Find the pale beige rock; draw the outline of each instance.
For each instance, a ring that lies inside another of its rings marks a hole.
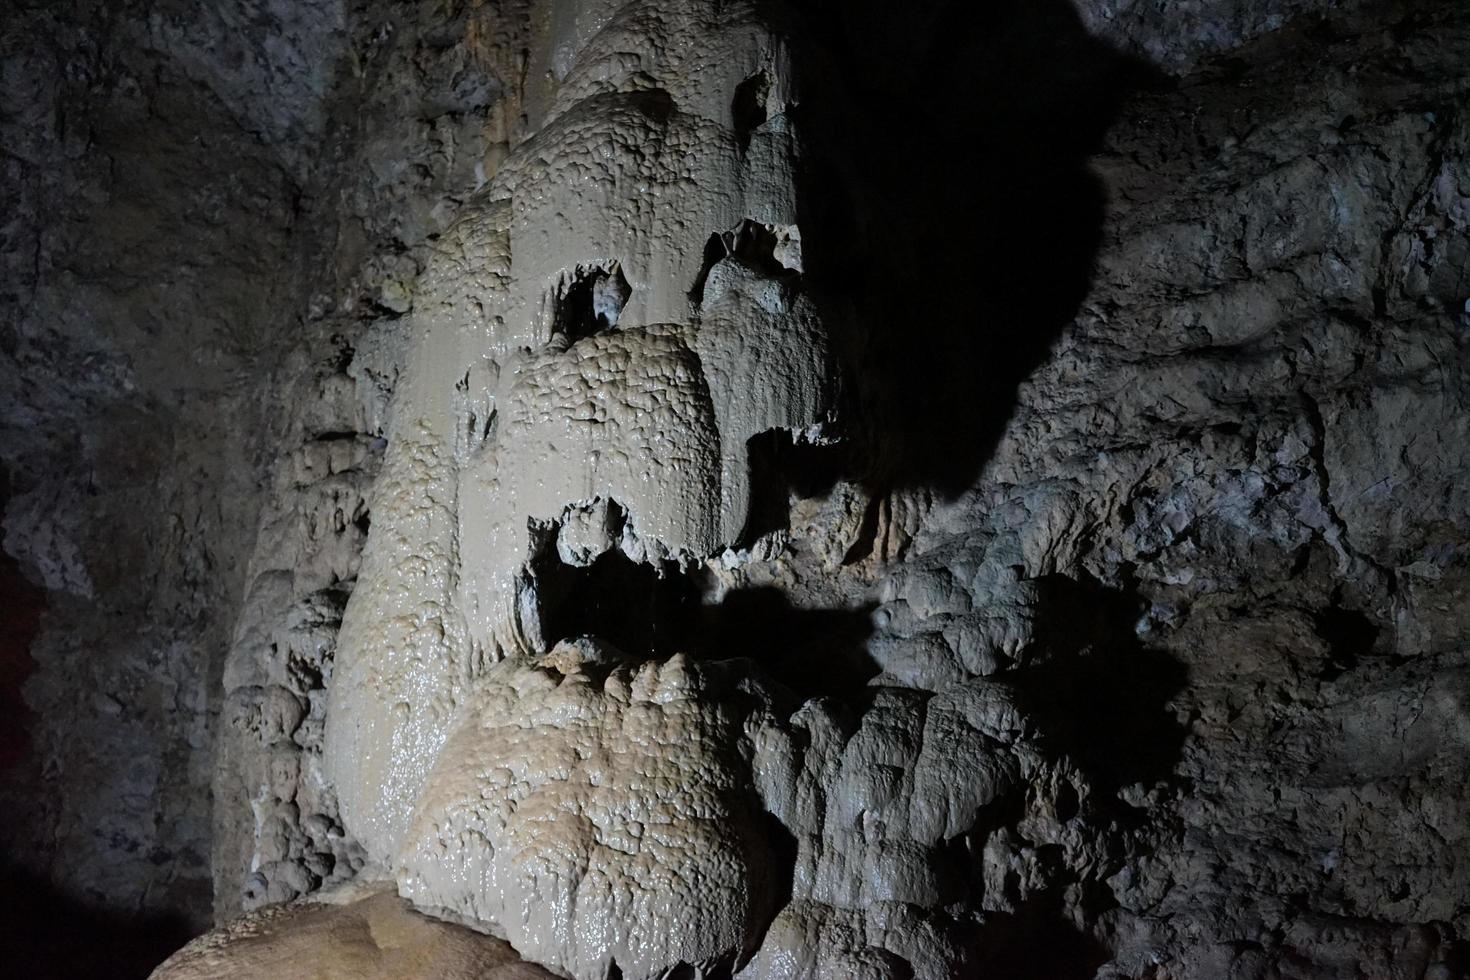
[[[553,974],[524,961],[503,941],[423,916],[385,887],[343,904],[304,902],[273,907],[247,915],[190,943],[151,973],[151,980],[421,980],[550,980]]]
[[[608,664],[606,652],[562,644],[540,666],[512,659],[490,669],[473,692],[466,713],[456,722],[416,810],[399,863],[399,891],[420,907],[488,924],[552,969],[583,980],[609,976],[654,977],[680,962],[703,968],[731,963],[753,949],[773,911],[775,858],[751,773],[760,730],[775,725],[771,696],[745,662],[695,663],[679,655],[664,662]]]
[[[410,368],[395,397],[393,425],[359,580],[344,617],[327,714],[324,768],[338,795],[344,825],[374,860],[390,865],[453,721],[479,673],[504,656],[541,654],[564,637],[543,635],[526,569],[539,544],[531,528],[598,502],[615,502],[626,517],[625,549],[636,561],[694,563],[714,556],[740,536],[750,507],[748,439],[773,428],[816,439],[836,404],[836,366],[814,304],[790,288],[801,267],[794,173],[798,143],[784,115],[791,74],[784,37],[751,9],[667,0],[641,0],[619,6],[591,2],[558,7],[551,19],[550,68],[561,89],[539,131],[514,150],[440,241],[416,287]],[[766,77],[767,121],[745,133],[732,117],[731,100],[744,78]],[[724,258],[707,253],[714,235],[727,244]]]

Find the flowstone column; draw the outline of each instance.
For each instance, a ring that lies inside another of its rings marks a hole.
[[[683,962],[701,968],[748,959],[775,913],[775,868],[756,771],[780,740],[776,694],[748,666],[693,661],[667,646],[643,584],[688,579],[744,534],[750,505],[748,440],[776,428],[798,441],[827,439],[837,385],[825,328],[803,288],[789,38],[754,5],[682,0],[588,1],[545,8],[542,67],[551,76],[543,120],[464,210],[417,287],[410,372],[400,388],[362,573],[345,615],[328,709],[325,760],[346,827],[414,902],[507,937],[524,956],[576,977],[657,976]],[[614,637],[573,609],[618,604]],[[597,595],[565,601],[579,575],[589,575]]]

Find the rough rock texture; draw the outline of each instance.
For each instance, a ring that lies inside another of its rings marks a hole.
[[[369,521],[363,500],[382,449],[384,403],[397,369],[396,321],[408,307],[424,244],[503,152],[508,130],[484,29],[501,11],[451,3],[410,11],[389,3],[96,4],[8,4],[3,12],[5,150],[4,298],[0,305],[0,453],[9,476],[5,547],[47,592],[48,613],[30,650],[37,666],[25,689],[33,751],[4,776],[6,855],[86,905],[180,917],[196,930],[208,923],[211,887],[221,916],[263,897],[288,898],[327,880],[344,852],[328,787],[310,781],[335,630]]]
[[[564,510],[603,502],[621,513],[624,556],[660,575],[664,565],[691,564],[736,541],[749,506],[746,443],[758,431],[818,425],[833,402],[831,360],[813,309],[793,290],[794,136],[779,109],[788,99],[782,39],[751,9],[687,3],[637,3],[610,11],[593,4],[554,28],[546,43],[559,84],[543,127],[512,153],[445,236],[420,282],[409,371],[394,400],[395,417],[361,586],[348,606],[328,712],[326,762],[349,828],[376,861],[390,863],[469,682],[487,665],[509,654],[542,652],[561,638],[533,562]],[[770,111],[747,133],[731,108],[733,92],[759,75]],[[615,315],[596,312],[598,282],[614,277],[627,287]],[[631,219],[607,202],[647,200]]]
[[[1142,56],[1175,74],[1192,69],[1209,56],[1240,47],[1244,43],[1282,28],[1298,18],[1361,7],[1361,0],[1174,0],[1164,3],[1151,3],[1140,0],[1075,0],[1076,11],[1090,34]]]
[[[0,454],[12,476],[5,546],[49,595],[27,692],[33,753],[6,777],[7,845],[53,881],[113,906],[201,914],[210,852],[218,917],[381,876],[424,911],[507,938],[519,955],[577,979],[732,971],[743,977],[1457,978],[1470,970],[1466,859],[1468,386],[1470,15],[1448,3],[1215,2],[970,4],[598,2],[226,5],[192,13],[48,5],[7,10],[6,160],[19,202],[6,226]],[[309,904],[274,921],[286,949],[327,931],[358,951],[366,912],[332,926]],[[231,970],[260,949],[236,943],[209,955]]]
[[[977,883],[966,880],[966,865],[953,859],[971,844],[979,813],[1033,808],[1024,821],[1033,836],[1078,846],[1077,834],[1067,835],[1054,817],[1058,794],[1074,790],[1044,766],[1025,720],[1007,687],[977,681],[947,685],[935,693],[880,687],[859,713],[824,701],[809,701],[791,718],[791,731],[764,762],[761,782],[774,816],[796,837],[796,850],[790,901],[776,917],[758,953],[739,975],[754,977],[850,976],[887,977],[908,971],[917,976],[965,975],[982,967],[978,946],[982,921]],[[986,866],[990,906],[1003,909],[1008,899],[1003,859],[1000,868]]]
[[[1167,777],[1131,800],[1156,827],[1152,855],[1110,882],[1127,938],[1117,961],[1127,976],[1153,958],[1183,976],[1293,969],[1298,976],[1454,976],[1464,971],[1465,923],[1460,899],[1467,825],[1455,814],[1463,780],[1461,683],[1463,549],[1470,505],[1457,474],[1465,469],[1466,330],[1465,77],[1450,67],[1470,42],[1464,17],[1432,7],[1273,42],[1234,80],[1209,75],[1173,95],[1143,102],[1099,163],[1114,201],[1097,283],[1060,355],[1025,387],[1017,432],[1049,425],[1063,390],[1090,420],[1061,443],[1105,449],[1087,465],[1088,518],[1098,546],[1077,552],[1075,564],[1139,596],[1138,644],[1181,663],[1180,691],[1167,702],[1181,737]],[[1019,465],[1013,483],[1035,479]]]
[[[271,977],[283,980],[548,980],[555,975],[522,961],[503,942],[420,915],[387,889],[360,896],[344,894],[287,906],[277,906],[237,918],[224,927],[200,937],[176,953],[151,974],[153,980],[235,980],[252,977]]]
[[[442,751],[414,812],[399,861],[399,893],[418,906],[489,925],[548,967],[571,976],[604,976],[615,966],[626,976],[657,975],[680,961],[706,971],[750,954],[774,911],[777,858],[752,776],[767,765],[757,748],[776,719],[772,697],[746,662],[696,663],[679,656],[664,662],[624,663],[616,652],[583,642],[559,645],[537,666],[510,659],[485,672]]]
[[[1452,673],[1397,663],[1412,648],[1372,647],[1389,622],[1439,637],[1396,600],[1398,575],[1434,537],[1415,512],[1455,540],[1467,516],[1452,479],[1373,507],[1368,489],[1457,471],[1447,447],[1381,475],[1375,445],[1408,446],[1404,406],[1443,406],[1433,445],[1455,445],[1459,383],[1431,373],[1428,399],[1376,364],[1459,371],[1455,165],[1444,158],[1462,89],[1398,91],[1393,63],[1417,35],[1451,48],[1452,27],[1407,17],[1387,32],[1355,25],[1285,37],[1163,95],[1135,95],[1108,136],[1094,118],[1149,75],[1088,42],[1077,25],[1048,41],[1073,57],[1072,72],[1003,113],[941,101],[930,118],[994,138],[1054,112],[1056,129],[989,166],[1007,189],[968,191],[899,148],[847,166],[843,190],[899,239],[865,229],[846,241],[820,222],[801,228],[806,296],[847,294],[859,311],[838,347],[855,401],[847,447],[815,454],[770,447],[791,509],[694,573],[705,609],[736,638],[773,619],[767,667],[803,694],[845,694],[846,706],[819,701],[772,729],[802,735],[785,769],[758,755],[763,803],[795,841],[791,896],[745,969],[753,976],[959,975],[984,963],[1019,963],[1033,941],[1046,970],[1197,975],[1291,967],[1304,976],[1456,969],[1455,904],[1416,905],[1428,882],[1383,886],[1377,849],[1354,880],[1347,828],[1384,841],[1410,834],[1401,811],[1366,802],[1403,794],[1372,781],[1411,778],[1425,804],[1460,779],[1439,774],[1445,735],[1425,735],[1422,775],[1330,762],[1362,755],[1330,744],[1340,716],[1404,752],[1410,720],[1456,731]],[[543,648],[554,640],[554,564],[596,568],[623,532],[597,469],[586,483],[541,479],[546,511],[460,480],[440,519],[459,590],[429,575],[442,602],[475,620],[471,596],[517,594],[492,612]],[[588,398],[527,360],[491,372],[521,396],[447,408],[483,420],[504,446],[538,438],[504,404],[576,404]],[[475,581],[506,554],[454,530],[479,503],[552,524],[526,540],[518,589]],[[1063,202],[1078,230],[1054,238],[1053,299],[1039,305],[1026,287],[1047,274],[1019,267],[1046,249],[1020,222]],[[644,641],[710,655],[722,649],[714,628],[653,608]],[[875,605],[855,657],[830,630],[802,651],[801,615],[857,615]],[[1424,875],[1455,876],[1458,830],[1436,818],[1417,847]],[[889,363],[912,338],[887,328],[938,274],[918,312],[937,324],[916,363]],[[512,941],[581,977],[600,974],[602,946],[587,937],[585,962],[546,941],[550,928]],[[952,437],[932,435],[965,407],[981,411],[975,447],[946,453]],[[835,283],[832,269],[888,256],[890,276]],[[968,314],[1027,335],[1009,342],[946,325]],[[514,235],[491,247],[509,296],[518,280]],[[1024,51],[1033,19],[969,51]],[[876,100],[899,109],[919,93],[900,68]],[[592,336],[546,355],[560,364],[609,343]],[[424,772],[391,786],[436,799],[435,777]],[[630,630],[626,619],[592,612],[578,629]],[[881,83],[839,71],[827,97]],[[1305,53],[1314,59],[1293,92],[1281,72]],[[1281,800],[1295,793],[1312,815],[1282,821]],[[976,243],[960,238],[970,217],[997,225]],[[924,146],[943,167],[955,149],[944,134]],[[831,33],[839,66],[865,48]],[[1374,652],[1404,676],[1369,679]],[[823,658],[860,671],[841,679],[820,676]],[[1388,698],[1364,717],[1333,703]],[[934,405],[912,404],[916,381],[937,387]],[[477,698],[451,680],[439,705]],[[961,268],[990,269],[966,296]],[[507,928],[494,904],[476,913],[490,928]],[[454,729],[453,712],[437,708],[428,724]],[[992,391],[963,407],[971,379]],[[674,414],[674,441],[699,423]],[[639,976],[676,965],[636,960]],[[450,651],[467,640],[433,630]],[[517,649],[486,644],[474,659]],[[699,557],[697,536],[673,538]]]
[[[361,551],[373,518],[371,495],[390,424],[389,398],[401,369],[405,315],[414,307],[415,282],[462,201],[494,171],[519,120],[520,89],[502,67],[529,26],[521,7],[431,3],[413,11],[389,4],[353,8],[350,81],[339,84],[329,122],[335,142],[312,186],[336,231],[322,247],[316,290],[305,310],[305,337],[281,370],[293,387],[281,397],[280,452],[250,561],[243,606],[223,669],[225,695],[216,763],[214,861],[216,916],[293,898],[356,873],[364,855],[341,831],[335,791],[321,769],[323,723],[342,611],[356,583]]]

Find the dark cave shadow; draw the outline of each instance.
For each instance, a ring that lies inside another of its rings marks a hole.
[[[1040,980],[1093,980],[1099,967],[1111,960],[1111,954],[1105,945],[1075,927],[1063,916],[1060,894],[1052,894],[1041,900],[1028,902],[1015,913],[988,913],[975,939],[976,952],[988,976],[1036,978]]]
[[[1186,686],[1188,667],[1167,653],[1145,646],[1134,630],[1144,602],[1130,590],[1105,586],[1093,580],[1054,575],[1038,579],[1039,592],[1035,615],[1039,630],[1032,645],[1041,659],[1010,675],[1049,746],[1071,758],[1091,781],[1102,801],[1113,800],[1118,789],[1137,782],[1149,786],[1168,777],[1180,758],[1187,730],[1168,709],[1169,702]]]
[[[772,586],[729,591],[717,604],[704,604],[702,582],[644,562],[635,562],[614,548],[584,567],[567,566],[556,559],[554,551],[534,561],[537,592],[542,605],[541,642],[548,647],[561,638],[596,636],[631,655],[665,657],[679,653],[706,660],[750,659],[801,699],[819,695],[847,697],[861,690],[880,668],[865,646],[872,631],[871,605],[838,609],[810,609],[794,606],[784,590]]]
[[[1166,85],[1167,77],[1142,59],[1126,56],[1089,36],[1067,0],[1005,0],[980,6],[961,0],[923,0],[897,5],[870,0],[808,0],[801,4],[821,52],[801,60],[799,117],[818,153],[806,175],[800,216],[806,284],[824,301],[849,383],[844,410],[859,437],[848,461],[850,474],[877,490],[928,488],[952,497],[974,484],[1015,411],[1018,387],[1044,360],[1088,293],[1105,217],[1106,191],[1087,165],[1129,92]]]
[[[816,445],[797,441],[789,430],[771,429],[749,438],[746,443],[750,490],[749,509],[745,525],[736,542],[736,547],[747,548],[766,533],[788,529],[792,499],[805,499],[824,496],[831,491],[846,465],[847,456],[839,445]]]
[[[1084,803],[1074,791],[1055,799],[1057,819],[1069,822],[1085,805],[1094,824],[1113,825],[1117,833],[1142,825],[1144,814],[1117,797],[1118,789],[1137,782],[1148,786],[1169,778],[1179,760],[1187,731],[1168,707],[1188,682],[1185,664],[1142,643],[1134,630],[1145,603],[1131,588],[1109,587],[1093,579],[1051,575],[1035,579],[1037,636],[1020,657],[1022,668],[998,676],[1015,691],[1050,757],[1064,756],[1084,774],[1091,790]],[[987,975],[1087,980],[1114,955],[1102,939],[1079,928],[1067,914],[1067,904],[1084,907],[1095,917],[1117,907],[1117,898],[1102,879],[1082,877],[1069,885],[1083,890],[1068,903],[1061,884],[1055,883],[1029,895],[1011,912],[988,912],[972,939],[976,962],[984,965]],[[957,837],[946,844],[944,866],[950,870],[949,895],[982,895],[987,886],[977,844]],[[993,829],[1020,827],[1030,804],[1018,794],[997,799],[977,814],[975,827],[981,841]],[[1033,844],[1043,864],[1062,867],[1061,844]]]
[[[192,938],[193,932],[180,916],[126,916],[100,909],[61,892],[45,878],[7,863],[0,866],[0,959],[5,975],[30,980],[78,980],[82,978],[106,978],[110,980],[143,980],[153,969]]]
[[[689,648],[699,656],[715,659],[750,658],[802,700],[819,696],[849,699],[864,692],[868,681],[881,671],[866,647],[872,631],[872,605],[839,609],[808,609],[792,606],[785,592],[772,586],[738,590],[728,593],[719,604],[701,607]]]
[[[26,759],[30,750],[30,728],[34,717],[25,703],[22,691],[25,682],[37,666],[30,653],[31,643],[39,627],[46,600],[44,590],[27,580],[18,563],[8,554],[0,549],[0,772],[20,764]],[[0,467],[0,519],[4,516],[10,493],[9,477],[4,467]]]

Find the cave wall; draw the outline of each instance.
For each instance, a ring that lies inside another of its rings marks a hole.
[[[31,754],[7,772],[7,855],[91,903],[191,918],[209,894],[209,753],[218,647],[228,633],[268,455],[268,416],[260,394],[297,293],[287,266],[297,185],[282,162],[199,76],[169,54],[164,36],[175,20],[131,4],[9,4],[4,15],[6,187],[0,453],[9,475],[4,547],[44,590],[46,611],[30,650],[36,664],[24,691],[31,714]],[[196,42],[219,29],[195,22]]]
[[[3,14],[7,206],[0,454],[9,476],[5,546],[30,581],[45,588],[45,617],[29,651],[35,662],[24,687],[31,752],[5,771],[7,859],[79,903],[127,916],[141,911],[196,932],[212,920],[212,853],[224,846],[212,831],[218,721],[228,698],[226,655],[252,615],[285,618],[297,596],[288,577],[279,606],[262,613],[245,604],[257,579],[285,566],[302,578],[304,595],[350,575],[360,514],[332,481],[315,487],[363,429],[367,456],[378,431],[371,370],[392,374],[392,325],[417,270],[412,250],[444,223],[444,201],[470,192],[506,139],[497,83],[480,67],[466,5],[428,5],[410,18],[398,4],[246,3],[11,4]],[[363,410],[355,411],[345,367],[356,345],[386,353],[360,356]]]
[[[800,232],[799,277],[736,214],[718,248],[662,273],[629,264],[622,335],[646,327],[650,296],[733,301],[746,322],[769,281],[818,308],[842,384],[830,432],[796,439],[792,422],[748,443],[747,519],[682,554],[664,554],[594,468],[583,491],[551,501],[509,594],[536,613],[535,630],[513,616],[469,645],[439,726],[472,725],[511,746],[533,705],[543,721],[525,752],[607,752],[648,738],[631,718],[642,677],[681,738],[741,746],[736,758],[676,755],[722,821],[740,827],[775,882],[746,871],[693,900],[711,926],[621,970],[737,953],[751,975],[958,976],[983,967],[1058,976],[1457,976],[1464,967],[1465,493],[1466,80],[1470,22],[1450,4],[1220,3],[957,6],[807,3],[769,28],[797,53],[755,88],[709,82],[712,122],[749,142],[786,112],[800,147],[785,192],[796,213],[752,217]],[[355,764],[324,760],[344,613],[358,662],[374,654],[349,613],[366,542],[416,534],[391,508],[409,452],[403,377],[432,345],[429,303],[455,324],[447,287],[506,303],[496,283],[459,284],[435,264],[467,241],[529,295],[547,285],[493,239],[533,210],[567,117],[622,130],[598,98],[673,89],[680,23],[550,3],[300,4],[281,10],[247,4],[18,6],[6,13],[7,271],[0,367],[8,551],[47,597],[25,694],[31,750],[4,773],[9,859],[100,908],[180,917],[190,929],[365,875],[390,877],[422,907],[510,935],[520,954],[581,976],[607,969],[606,949],[550,943],[485,896],[431,879],[468,797],[585,806],[555,763],[513,785],[445,782],[413,817],[415,843],[385,845],[337,799]],[[467,394],[476,353],[439,346],[446,417],[485,434],[494,383]],[[586,811],[595,864],[616,881],[627,826]],[[541,257],[610,274],[611,247]],[[490,810],[471,817],[534,853],[537,839]],[[614,786],[596,805],[614,814],[641,805]],[[573,327],[567,351],[612,343]],[[623,649],[556,643],[588,631]],[[587,872],[536,871],[550,889]],[[701,175],[701,144],[675,141]],[[512,326],[541,323],[517,298]],[[717,787],[756,783],[758,802]]]

